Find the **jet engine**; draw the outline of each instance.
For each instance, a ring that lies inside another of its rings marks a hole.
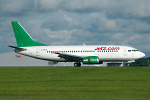
[[[87,56],[89,57],[84,57],[82,62],[84,63],[82,64],[102,64],[103,62],[104,61],[99,61],[99,57],[97,56]]]

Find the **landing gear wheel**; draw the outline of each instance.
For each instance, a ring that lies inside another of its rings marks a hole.
[[[80,67],[81,65],[81,63],[74,63],[75,68],[76,67]]]

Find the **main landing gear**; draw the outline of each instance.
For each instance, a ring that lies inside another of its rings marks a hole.
[[[81,63],[79,62],[77,62],[75,63],[74,64],[75,67],[80,67],[81,65]]]

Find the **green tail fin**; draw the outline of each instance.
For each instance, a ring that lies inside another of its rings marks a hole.
[[[34,41],[31,37],[19,23],[20,22],[14,21],[10,23],[12,23],[12,25],[16,39],[16,40],[18,47],[22,47],[35,46],[46,46],[48,45],[44,44]]]

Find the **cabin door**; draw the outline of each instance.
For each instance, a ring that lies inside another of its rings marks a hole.
[[[126,56],[127,56],[127,49],[123,49],[123,55]]]
[[[36,56],[40,56],[40,49],[36,49]]]

